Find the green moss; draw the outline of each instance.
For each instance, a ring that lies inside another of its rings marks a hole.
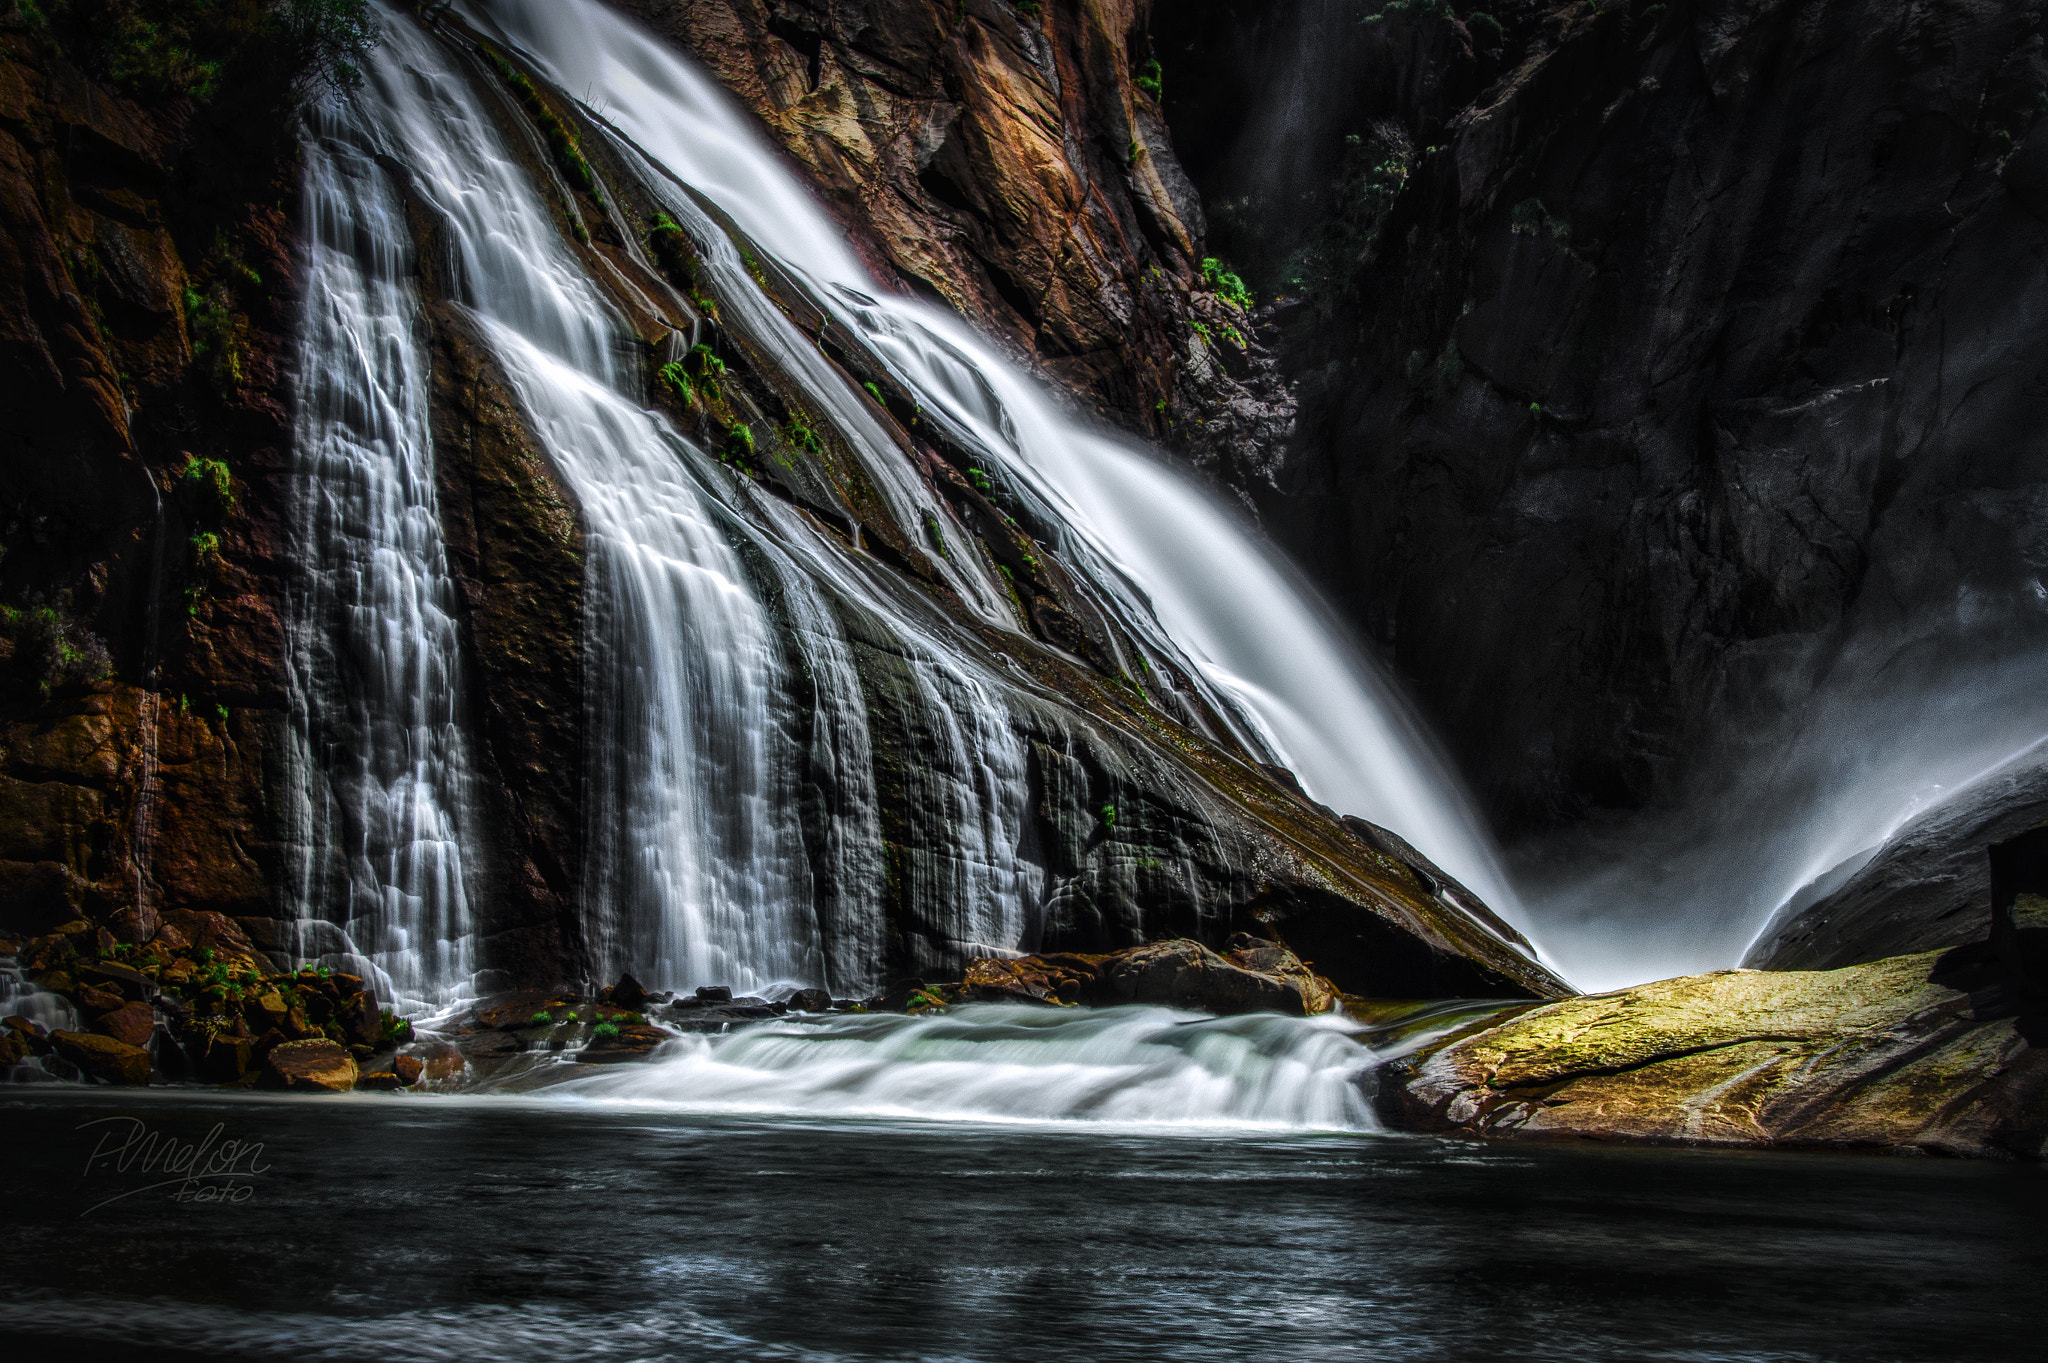
[[[1217,258],[1209,257],[1201,261],[1201,277],[1222,301],[1240,310],[1248,310],[1255,301],[1253,296],[1240,277]]]
[[[494,51],[487,53],[503,81],[513,92],[546,141],[558,168],[572,187],[586,193],[602,208],[604,201],[601,185],[582,150],[579,136],[549,105],[529,78]],[[587,234],[579,232],[579,238],[587,241]]]
[[[823,441],[810,424],[810,419],[799,409],[792,408],[787,419],[778,430],[785,442],[794,448],[805,450],[815,455],[824,453]]]
[[[1163,71],[1156,57],[1146,61],[1133,83],[1156,103],[1163,98]]]
[[[592,1033],[593,1040],[599,1041],[616,1040],[620,1034],[620,1027],[610,1022],[600,1022],[593,1028]]]

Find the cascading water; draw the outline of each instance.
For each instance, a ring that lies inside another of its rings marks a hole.
[[[1402,831],[1424,852],[1513,917],[1514,895],[1476,819],[1398,697],[1343,642],[1273,560],[1191,486],[1149,459],[1063,420],[1047,400],[953,319],[914,301],[879,296],[845,245],[842,233],[794,181],[718,86],[629,20],[584,0],[483,0],[461,7],[481,26],[498,30],[566,90],[578,92],[643,154],[716,205],[811,292],[838,324],[863,341],[957,435],[1053,513],[1048,519],[1065,527],[1060,547],[1102,594],[1121,604],[1120,619],[1166,655],[1189,658],[1255,745],[1294,769],[1317,798]],[[820,392],[845,388],[843,378],[821,378]]]
[[[1131,1007],[1073,1012],[1019,1005],[978,1005],[937,1016],[872,1015],[826,1022],[767,1023],[721,1038],[687,1037],[673,1043],[653,1065],[575,1080],[569,1090],[579,1096],[707,1110],[1018,1121],[1057,1120],[1363,1130],[1376,1127],[1358,1076],[1381,1058],[1354,1039],[1340,1019],[1291,1019],[1270,1014],[1216,1019],[1164,1009]]]
[[[403,210],[373,142],[331,105],[305,141],[304,215],[308,270],[300,348],[296,422],[298,555],[307,575],[295,595],[290,645],[294,684],[297,817],[305,850],[298,954],[366,970],[399,1007],[414,1011],[451,1003],[469,990],[474,969],[464,833],[474,802],[461,708],[462,674],[454,595],[442,539],[428,429],[427,361],[419,337]]]
[[[666,422],[623,394],[635,377],[624,357],[620,321],[561,240],[552,217],[446,53],[409,23],[389,18],[362,97],[349,106],[366,137],[409,172],[411,190],[437,219],[448,243],[459,298],[473,310],[540,443],[575,493],[587,522],[593,605],[587,616],[592,665],[591,850],[584,894],[596,969],[614,973],[628,965],[674,980],[722,979],[748,989],[823,978],[794,785],[798,760],[780,646],[731,542],[725,514],[695,477],[710,463]]]

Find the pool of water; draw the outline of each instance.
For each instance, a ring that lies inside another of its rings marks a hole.
[[[435,1360],[843,1359],[1922,1360],[2039,1358],[2048,1180],[2037,1166],[1596,1148],[1505,1147],[1374,1134],[708,1115],[578,1100],[364,1095],[330,1098],[38,1088],[4,1093],[6,1234],[0,1238],[0,1340],[12,1357]],[[146,1137],[205,1146],[216,1176],[187,1184],[143,1167]]]

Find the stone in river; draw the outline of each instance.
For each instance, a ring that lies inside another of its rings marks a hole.
[[[800,989],[787,1001],[789,1009],[805,1012],[825,1012],[832,1008],[832,999],[827,991],[820,989]]]
[[[95,1022],[95,1028],[106,1035],[131,1046],[146,1047],[155,1028],[154,1012],[148,1003],[132,1002],[102,1015]]]
[[[110,1037],[84,1033],[60,1031],[52,1033],[51,1038],[57,1056],[85,1074],[108,1083],[126,1085],[146,1085],[152,1065],[148,1051]]]
[[[392,1072],[397,1075],[402,1083],[408,1086],[418,1082],[423,1071],[423,1063],[419,1058],[411,1055],[401,1054],[394,1056],[392,1063]]]
[[[643,986],[629,973],[623,973],[618,981],[609,992],[612,1004],[628,1011],[639,1012],[644,1010],[649,1002],[649,995]]]
[[[695,991],[695,995],[698,1000],[705,1003],[729,1003],[733,998],[730,986],[700,986]]]
[[[342,1046],[330,1040],[299,1040],[280,1043],[271,1049],[265,1059],[266,1080],[275,1086],[298,1090],[345,1092],[353,1088],[358,1078],[358,1069],[354,1060]]]

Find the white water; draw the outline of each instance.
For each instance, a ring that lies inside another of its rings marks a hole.
[[[670,1043],[653,1062],[601,1072],[551,1092],[693,1110],[960,1120],[1057,1121],[1366,1130],[1376,1125],[1357,1079],[1378,1057],[1348,1035],[1343,1021],[1259,1015],[1223,1018],[1144,1007],[1070,1011],[1022,1005],[973,1005],[933,1016],[873,1015],[757,1024],[725,1037],[688,1036]]]
[[[441,533],[428,427],[427,362],[419,337],[403,213],[387,175],[355,128],[329,108],[304,143],[307,264],[295,433],[296,560],[306,575],[294,598],[289,643],[294,692],[293,795],[305,861],[300,883],[300,957],[326,959],[372,976],[381,995],[409,1012],[449,1003],[467,992],[474,971],[464,835],[474,804],[461,701],[463,686],[454,592]]]
[[[779,644],[734,549],[724,517],[698,478],[714,467],[659,416],[626,394],[639,386],[617,316],[564,243],[538,192],[443,49],[408,22],[387,16],[384,37],[352,109],[387,154],[408,167],[413,191],[441,221],[460,299],[473,309],[541,444],[578,499],[587,529],[590,740],[589,855],[583,899],[598,972],[610,975],[630,966],[661,980],[727,982],[746,990],[823,978],[795,785],[798,760]]]
[[[1061,548],[1101,589],[1126,598],[1130,617],[1156,614],[1158,643],[1191,660],[1270,754],[1293,769],[1316,798],[1395,829],[1512,919],[1516,900],[1482,828],[1398,696],[1343,641],[1268,554],[1193,487],[1146,456],[1069,423],[1031,381],[1012,370],[954,318],[912,300],[880,296],[832,223],[714,82],[629,20],[589,0],[480,0],[464,7],[484,26],[494,26],[667,170],[716,203],[892,369],[927,407],[988,453],[991,466],[1055,511],[1070,533]]]

